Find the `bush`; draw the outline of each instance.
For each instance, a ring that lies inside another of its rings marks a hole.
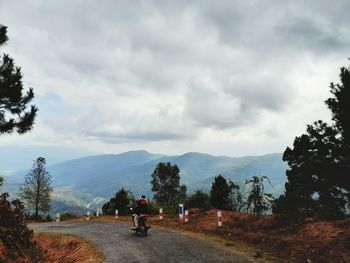
[[[18,199],[13,201],[10,203],[7,199],[9,195],[6,193],[0,194],[0,240],[3,246],[5,251],[4,256],[0,257],[0,262],[5,262],[10,260],[8,259],[14,260],[19,257],[25,258],[26,261],[35,262],[39,261],[42,257],[44,251],[39,247],[38,247],[32,239],[33,231],[29,229],[25,223],[24,219],[25,217],[23,211],[24,208],[22,204]]]
[[[210,210],[211,206],[210,205],[210,198],[209,194],[206,193],[198,190],[195,193],[188,197],[185,206],[189,208],[198,208],[202,211]]]
[[[37,218],[34,214],[32,215],[27,215],[29,214],[25,215],[25,219],[28,221],[45,222],[52,222],[53,220],[53,219],[49,214],[45,215],[38,215],[38,216]]]
[[[60,220],[63,221],[70,220],[78,217],[68,212],[66,212],[64,213],[60,216]]]

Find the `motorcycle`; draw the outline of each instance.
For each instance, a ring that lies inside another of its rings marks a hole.
[[[140,233],[146,236],[147,236],[149,228],[151,227],[147,222],[148,218],[148,215],[142,214],[139,216],[138,217],[138,227],[136,228],[132,228],[133,232],[134,230],[136,234]],[[132,215],[132,219],[134,223],[134,218],[136,214],[134,213],[133,208],[130,208],[130,212]]]

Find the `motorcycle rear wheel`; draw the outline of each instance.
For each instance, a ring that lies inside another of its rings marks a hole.
[[[148,229],[145,222],[143,221],[141,221],[140,224],[139,228],[140,230],[139,232],[144,234],[146,237],[148,233]]]

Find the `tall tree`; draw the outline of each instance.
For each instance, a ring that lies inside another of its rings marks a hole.
[[[35,213],[35,218],[38,218],[39,212],[48,212],[50,209],[50,195],[53,190],[52,185],[51,187],[52,180],[50,175],[46,169],[46,159],[42,157],[38,157],[33,166],[25,178],[25,183],[19,187],[19,195],[22,200],[26,204],[29,209],[34,209]]]
[[[26,111],[27,104],[33,99],[34,95],[32,88],[23,96],[22,91],[21,73],[20,68],[14,66],[13,60],[7,54],[0,58],[0,135],[16,131],[20,134],[27,132],[33,127],[34,120],[38,109],[32,105],[30,111]],[[23,252],[30,256],[30,260],[34,262],[40,261],[42,252],[41,250],[32,239],[33,232],[27,227],[24,219],[23,206],[19,200],[14,200],[10,203],[7,199],[9,193],[2,193],[0,196],[0,239],[2,244],[5,249],[5,255],[0,255],[0,262],[12,261],[22,254],[23,257]],[[6,44],[8,39],[7,34],[7,27],[0,25],[0,47]],[[0,188],[5,180],[0,176]],[[24,261],[28,261],[27,257]]]
[[[155,192],[154,198],[159,204],[174,205],[178,201],[186,196],[186,185],[180,185],[180,170],[177,165],[173,165],[169,162],[165,163],[160,162],[156,167],[154,171],[151,176],[152,178],[151,184],[152,186],[152,191]]]
[[[332,114],[333,123],[328,124],[320,120],[315,122],[311,125],[307,125],[307,133],[295,138],[293,148],[287,148],[284,153],[283,160],[288,162],[289,168],[286,173],[288,181],[285,186],[285,192],[276,202],[274,208],[274,212],[279,213],[289,213],[301,217],[316,217],[330,219],[344,218],[346,214],[347,210],[346,206],[349,205],[350,177],[350,76],[349,69],[342,67],[340,75],[341,84],[335,84],[331,83],[330,90],[333,96],[325,101]]]
[[[248,191],[247,204],[248,209],[250,208],[253,213],[259,216],[263,214],[263,212],[269,210],[271,207],[271,203],[272,205],[273,198],[272,194],[266,193],[265,194],[264,187],[264,180],[267,180],[271,185],[269,178],[266,176],[253,176],[253,178],[252,179],[246,180],[245,184],[250,186]]]
[[[230,197],[232,190],[233,186],[231,182],[227,182],[225,178],[220,175],[216,177],[215,178],[211,188],[210,195],[210,204],[215,208],[222,209],[231,210],[231,201]]]
[[[27,132],[33,127],[34,120],[38,109],[33,104],[27,112],[27,106],[34,97],[34,94],[32,89],[23,94],[23,89],[21,68],[14,65],[14,60],[9,55],[5,54],[1,57],[0,66],[0,134],[16,132],[20,134]],[[0,25],[0,47],[6,44],[8,39],[7,34],[7,27]]]

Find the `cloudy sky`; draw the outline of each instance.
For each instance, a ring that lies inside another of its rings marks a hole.
[[[10,40],[1,51],[10,54],[23,71],[25,87],[33,87],[36,96],[34,103],[40,109],[33,132],[22,136],[12,135],[0,137],[0,145],[8,147],[25,145],[66,147],[93,153],[115,153],[138,149],[167,154],[178,154],[190,151],[205,152],[218,155],[241,156],[283,151],[287,146],[292,144],[294,137],[305,131],[305,125],[319,119],[329,120],[330,115],[323,102],[329,95],[329,82],[338,82],[339,67],[349,65],[350,30],[349,1],[177,1],[108,1],[68,0],[52,1],[40,0],[16,1],[0,0],[0,23],[7,26]]]

